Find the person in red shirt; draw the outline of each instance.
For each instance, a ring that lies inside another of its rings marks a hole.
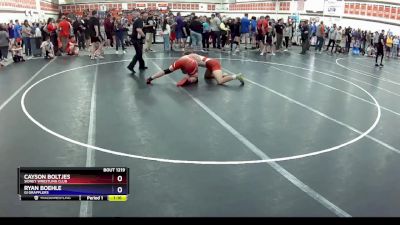
[[[66,50],[68,55],[76,55],[76,57],[79,53],[79,48],[76,42],[76,40],[74,36],[71,36],[67,44]]]
[[[204,76],[205,79],[215,79],[219,85],[221,85],[227,82],[234,80],[239,80],[242,86],[243,84],[244,86],[244,80],[243,75],[239,74],[237,75],[233,75],[223,74],[222,69],[221,63],[218,59],[210,58],[187,51],[185,54],[186,55],[193,59],[197,62],[198,66],[205,67],[206,69]]]
[[[63,52],[67,52],[67,45],[68,43],[71,30],[71,25],[70,23],[65,16],[62,16],[62,21],[58,24],[60,30],[59,34],[62,45],[62,48]]]
[[[268,30],[268,20],[263,16],[261,16],[259,20],[257,22],[257,34],[258,32],[257,38],[259,42],[260,51],[261,51],[260,55],[263,55],[265,51],[265,37]]]
[[[107,14],[107,18],[104,21],[104,28],[106,35],[106,45],[109,46],[113,47],[113,40],[115,35],[114,32],[114,21],[112,21],[111,14]]]
[[[185,75],[177,84],[177,86],[182,86],[190,84],[197,83],[198,81],[198,65],[196,61],[188,56],[185,55],[180,58],[173,63],[169,68],[162,71],[160,71],[153,75],[148,78],[146,82],[147,84],[151,84],[152,81],[156,79],[171,73],[175,71],[180,69]]]

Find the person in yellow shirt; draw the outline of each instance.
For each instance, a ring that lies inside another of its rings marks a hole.
[[[388,58],[390,57],[390,53],[391,49],[393,46],[393,36],[388,34],[386,41],[386,54]]]

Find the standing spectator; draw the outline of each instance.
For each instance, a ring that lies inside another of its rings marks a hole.
[[[350,51],[350,46],[352,39],[352,34],[351,30],[352,31],[351,27],[348,27],[346,30],[345,35],[346,33],[346,52],[349,53]]]
[[[317,27],[315,22],[313,22],[311,26],[311,33],[313,37],[317,35],[316,34]]]
[[[283,35],[283,31],[285,28],[283,24],[283,19],[279,19],[277,24],[276,24],[274,28],[275,28],[276,38],[276,51],[281,51],[282,45]]]
[[[0,24],[0,64],[7,59],[8,55],[9,43],[10,42],[8,29],[2,24]]]
[[[157,31],[159,24],[159,20],[157,15],[154,15],[154,21],[153,19],[154,23],[154,24],[153,28],[154,26],[153,33],[153,40],[152,44],[155,44],[156,42],[156,37]]]
[[[89,48],[89,47],[91,43],[90,33],[89,26],[89,19],[87,13],[84,13],[83,19],[82,22],[84,32],[85,42],[85,47]]]
[[[63,20],[58,24],[60,30],[59,35],[60,40],[62,44],[62,50],[65,54],[67,51],[67,46],[71,32],[71,25],[69,21],[67,20],[66,16],[62,16],[61,20]]]
[[[284,28],[285,27],[283,31],[283,35],[285,40],[285,47],[286,47],[284,51],[288,51],[289,46],[290,42],[290,38],[292,35],[292,29],[291,24],[284,24]]]
[[[264,55],[264,54],[266,50],[265,41],[265,37],[268,30],[268,22],[265,18],[264,16],[261,16],[257,23],[257,38],[259,42],[260,51],[261,51],[260,55]]]
[[[377,46],[376,61],[375,65],[377,68],[377,66],[383,67],[384,50],[385,43],[384,42],[384,31],[383,29],[380,35],[379,33],[379,36]],[[381,56],[381,63],[378,65],[378,57]]]
[[[23,25],[22,26],[22,34],[23,42],[25,49],[25,54],[26,56],[30,56],[31,54],[31,46],[30,39],[32,36],[32,28],[28,22],[28,20],[25,20]]]
[[[373,43],[372,42],[371,33],[369,30],[366,35],[366,47],[372,45]]]
[[[398,36],[395,36],[393,40],[393,44],[392,55],[393,58],[398,57],[399,40]]]
[[[328,45],[326,49],[326,51],[328,51],[331,44],[332,42],[332,48],[331,52],[332,52],[335,45],[336,39],[336,35],[337,33],[336,28],[336,24],[334,24],[333,27],[331,27],[328,33],[328,37],[329,41]]]
[[[42,37],[42,33],[41,28],[39,23],[36,23],[35,30],[35,35],[33,36],[40,38]]]
[[[364,55],[366,50],[367,38],[367,33],[368,32],[364,31],[359,32],[361,33],[360,39],[361,43],[361,47],[360,51],[361,55]]]
[[[132,16],[134,21],[132,27],[133,25],[132,35],[133,45],[135,49],[135,55],[130,63],[127,68],[133,73],[135,73],[134,68],[138,60],[139,62],[139,69],[142,70],[147,69],[147,68],[144,61],[142,56],[143,52],[143,40],[145,37],[145,35],[142,29],[143,29],[143,21],[147,20],[147,14],[145,11],[142,15],[140,19],[139,14],[138,12],[133,12]]]
[[[190,32],[190,27],[189,29],[190,23],[190,17],[185,17],[184,21],[183,34],[182,43],[183,41],[183,47],[184,49],[186,44],[188,37],[189,39],[189,45],[191,45]]]
[[[196,16],[194,16],[192,21],[190,24],[190,37],[192,41],[192,46],[194,50],[200,50],[201,48],[202,41],[203,25],[199,20],[200,19]]]
[[[185,24],[182,17],[181,16],[180,12],[177,13],[176,22],[175,31],[176,35],[176,39],[179,44],[180,49],[181,48],[184,48],[184,44],[182,40],[184,36],[184,26]]]
[[[393,46],[393,36],[389,34],[388,33],[386,40],[386,54],[388,59],[391,56],[391,52],[390,52]]]
[[[11,48],[11,46],[13,43],[15,39],[15,34],[13,21],[11,19],[8,25],[8,30],[10,42],[9,48]]]
[[[248,18],[248,13],[245,13],[243,18],[240,21],[240,29],[242,42],[246,43],[245,44],[245,49],[247,49],[247,47],[250,37],[249,32],[250,34],[250,20]],[[244,42],[243,40],[244,38]]]
[[[240,50],[240,37],[241,33],[240,26],[241,24],[240,19],[238,16],[237,18],[233,20],[231,26],[230,25],[231,39],[231,50],[233,54],[234,56],[235,54],[235,52],[239,52]]]
[[[226,50],[225,49],[225,45],[227,44],[228,40],[228,34],[230,31],[229,25],[232,23],[227,21],[229,20],[226,18],[224,18],[220,24],[220,31],[221,39],[222,51]]]
[[[323,21],[322,20],[316,29],[316,33],[317,41],[315,47],[315,51],[321,53],[321,51],[323,47],[324,43],[325,27],[323,23]]]
[[[143,28],[144,32],[146,36],[145,43],[145,50],[146,52],[149,51],[153,52],[152,48],[151,50],[153,40],[154,28],[155,30],[154,26],[155,24],[152,15],[150,15],[145,22],[145,24]]]
[[[176,39],[177,35],[176,37],[176,30],[177,24],[173,17],[173,15],[171,15],[171,17],[169,21],[170,27],[171,25],[170,40],[170,47],[171,51],[174,51],[174,43]]]
[[[220,28],[221,20],[214,14],[212,14],[211,17],[210,23],[212,39],[213,41],[213,48],[216,48],[221,49],[221,32]]]
[[[203,50],[207,52],[209,51],[209,39],[211,30],[210,26],[210,22],[209,18],[208,18],[204,16],[203,18],[202,16],[203,28],[202,40]]]
[[[61,54],[58,47],[58,43],[57,38],[58,40],[56,29],[57,31],[57,27],[54,20],[55,19],[49,18],[47,22],[47,26],[45,26],[43,30],[44,30],[45,34],[47,32],[46,36],[47,35],[51,36],[50,37],[50,41],[52,42],[54,50],[54,54],[59,56]]]
[[[252,49],[256,49],[257,47],[257,41],[256,37],[257,33],[257,23],[256,18],[257,17],[253,16],[250,21],[250,41],[252,45]]]
[[[105,20],[104,21],[104,28],[106,36],[106,45],[109,46],[113,47],[113,43],[114,29],[114,25],[112,20],[111,19],[111,14],[107,14],[107,16]]]
[[[22,37],[22,27],[17,19],[16,21],[15,19],[14,32],[14,37],[16,40],[16,41],[21,39]]]
[[[338,53],[342,52],[341,46],[342,38],[343,34],[341,26],[339,26],[338,30],[337,28],[336,40],[336,44],[335,53],[340,52]]]
[[[121,19],[116,19],[115,23],[114,21],[114,25],[116,48],[116,54],[119,54],[119,46],[123,47],[122,48],[123,54],[127,53],[126,52],[124,42],[124,29],[123,25],[121,21]]]
[[[74,34],[75,36],[78,40],[78,46],[80,50],[85,49],[85,29],[82,22],[83,22],[81,18],[79,17],[74,21],[73,26]]]
[[[379,41],[379,35],[378,31],[376,31],[373,36],[373,44],[374,48],[377,48]]]
[[[267,32],[265,36],[265,41],[266,49],[267,53],[271,53],[271,55],[275,55],[274,50],[274,46],[273,41],[274,37],[274,31],[273,27],[275,27],[271,24],[274,22],[270,21],[271,25],[268,26]]]
[[[302,46],[302,50],[300,54],[306,54],[307,48],[308,50],[309,42],[309,28],[307,24],[307,21],[301,21],[301,36]]]
[[[169,51],[170,49],[170,40],[171,26],[169,25],[169,21],[168,17],[163,20],[163,23],[161,28],[164,42],[164,51]]]
[[[95,10],[92,11],[92,16],[89,20],[89,30],[91,39],[92,47],[91,51],[90,56],[92,60],[96,58],[102,59],[105,58],[101,55],[102,51],[102,45],[101,43],[103,40],[100,33],[100,23],[98,18],[97,17],[97,11]]]

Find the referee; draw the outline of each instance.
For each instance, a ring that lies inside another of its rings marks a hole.
[[[134,20],[131,37],[133,42],[133,46],[134,46],[136,52],[135,55],[130,63],[127,68],[133,73],[135,73],[134,68],[138,60],[139,62],[139,69],[142,70],[149,68],[145,66],[145,63],[142,56],[143,54],[143,40],[145,37],[145,35],[142,29],[143,27],[143,20],[146,20],[148,16],[146,12],[142,14],[141,19],[139,12],[133,12],[133,18]]]

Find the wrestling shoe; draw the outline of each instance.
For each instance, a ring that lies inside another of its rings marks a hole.
[[[241,85],[244,85],[244,78],[242,74],[241,73],[237,74],[237,75],[236,79],[240,81]]]

